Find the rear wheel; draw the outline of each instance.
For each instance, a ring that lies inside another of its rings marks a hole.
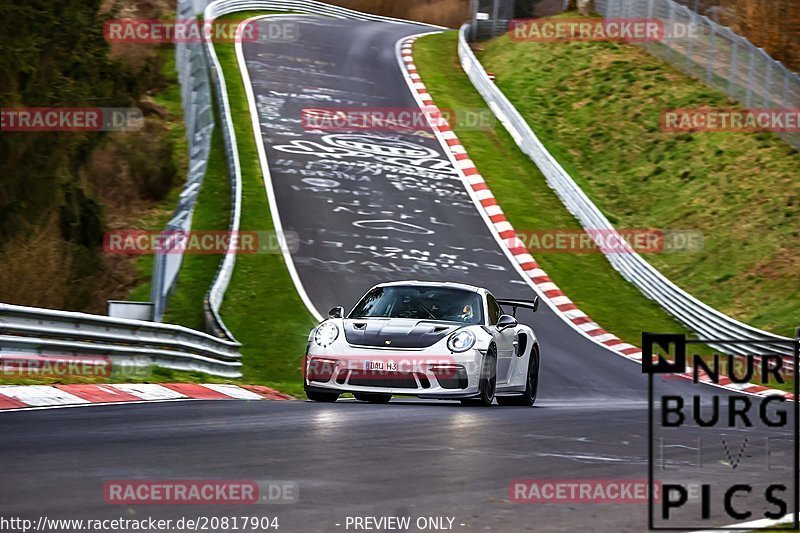
[[[461,400],[462,405],[473,406],[481,406],[486,407],[491,406],[494,400],[496,387],[496,374],[497,360],[496,347],[491,345],[484,359],[482,367],[479,388],[479,396],[476,398],[465,399]]]
[[[392,395],[388,394],[372,393],[352,393],[356,400],[366,402],[378,404],[384,404],[388,403],[392,399]]]
[[[529,407],[534,404],[538,393],[539,359],[538,347],[535,344],[531,352],[525,391],[521,396],[497,397],[498,404],[502,406],[525,406]]]
[[[339,397],[339,393],[331,393],[315,391],[307,390],[306,395],[309,400],[316,402],[331,403],[336,401]]]

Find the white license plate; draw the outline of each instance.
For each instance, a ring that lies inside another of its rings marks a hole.
[[[398,363],[393,361],[364,361],[364,370],[392,371],[396,371],[398,368]]]

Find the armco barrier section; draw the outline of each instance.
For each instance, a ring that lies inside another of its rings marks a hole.
[[[420,25],[440,29],[446,29],[442,27],[421,22],[404,20],[361,12],[313,0],[218,0],[213,2],[205,9],[204,16],[205,21],[210,23],[215,19],[224,15],[240,11],[283,11],[326,16],[336,18],[371,21],[377,21]]]
[[[113,366],[147,367],[151,365],[182,371],[195,371],[227,378],[241,378],[241,357],[238,343],[216,338],[210,335],[180,326],[144,321],[120,319],[82,313],[0,304],[0,356],[10,358],[38,355],[65,357],[78,356],[93,356],[107,358]]]
[[[732,339],[762,341],[756,344],[744,346],[712,346],[716,349],[742,354],[780,354],[786,356],[791,354],[784,348],[771,342],[786,338],[746,325],[706,305],[678,287],[631,249],[626,253],[607,253],[606,258],[621,275],[701,338]],[[467,42],[468,25],[464,25],[460,32],[458,51],[462,67],[475,87],[523,152],[529,156],[541,171],[567,208],[587,230],[598,230],[611,233],[616,231],[608,220],[579,187],[567,172],[548,151],[519,112],[489,77]]]
[[[188,149],[188,176],[174,212],[164,231],[169,235],[180,235],[191,230],[194,207],[205,175],[208,162],[214,125],[211,91],[208,79],[207,61],[201,43],[176,43],[175,56],[179,82],[180,82]],[[174,249],[155,254],[152,279],[151,298],[153,305],[153,319],[159,322],[163,320],[168,298],[175,286],[183,260],[183,246]],[[182,1],[178,7],[178,17],[187,20],[194,18],[191,2]]]

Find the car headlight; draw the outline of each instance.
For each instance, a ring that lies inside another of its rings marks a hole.
[[[474,346],[476,339],[475,335],[470,330],[460,330],[449,337],[447,344],[448,349],[454,352],[463,352],[469,350]]]
[[[316,344],[322,347],[326,347],[332,344],[338,336],[339,332],[339,328],[332,322],[323,322],[317,329],[314,335],[314,340]]]

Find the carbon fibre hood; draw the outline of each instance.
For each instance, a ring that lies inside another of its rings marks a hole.
[[[426,348],[438,342],[461,325],[441,322],[411,319],[388,319],[372,318],[370,319],[350,319],[344,320],[344,326],[345,338],[349,344],[364,346],[388,348]]]

